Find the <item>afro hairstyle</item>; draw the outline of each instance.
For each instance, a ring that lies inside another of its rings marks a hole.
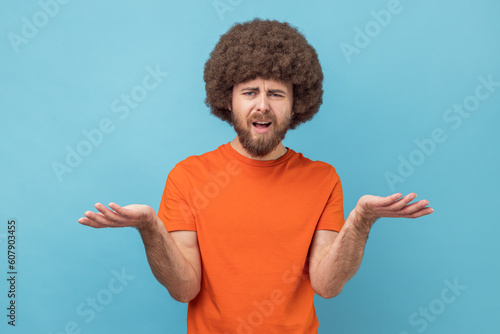
[[[205,103],[211,110],[212,114],[232,125],[231,111],[227,108],[231,103],[233,86],[259,77],[293,84],[293,113],[290,129],[294,129],[300,124],[310,120],[317,113],[322,102],[323,88],[323,74],[316,51],[296,28],[285,22],[282,23],[274,20],[262,20],[257,18],[252,21],[234,24],[225,34],[221,36],[205,65],[204,74],[206,97]]]

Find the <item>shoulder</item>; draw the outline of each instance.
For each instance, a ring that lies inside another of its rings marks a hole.
[[[196,174],[203,170],[207,170],[211,169],[215,165],[219,164],[223,159],[221,149],[222,145],[217,148],[211,151],[197,155],[191,155],[180,161],[173,167],[169,174],[169,178],[178,178],[191,174]]]
[[[302,153],[296,152],[294,150],[294,154],[291,162],[293,166],[299,168],[312,175],[329,176],[333,178],[337,178],[339,177],[335,168],[333,165],[327,162],[318,160],[313,160],[304,156]]]
[[[178,168],[187,167],[195,165],[203,164],[213,160],[219,158],[221,153],[221,149],[222,145],[217,148],[213,150],[201,154],[195,155],[191,155],[180,161],[176,164],[174,168]]]

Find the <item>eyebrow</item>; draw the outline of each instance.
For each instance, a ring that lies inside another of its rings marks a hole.
[[[251,91],[258,92],[260,91],[259,87],[247,87],[245,88],[244,88],[240,91]],[[287,95],[288,94],[284,91],[279,89],[270,89],[269,88],[268,93],[281,93],[285,95]]]

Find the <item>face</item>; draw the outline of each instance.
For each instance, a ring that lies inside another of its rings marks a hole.
[[[293,100],[293,85],[280,82],[268,79],[257,78],[234,86],[232,95],[231,116],[236,133],[241,144],[249,154],[255,157],[264,157],[274,150],[281,142],[284,138],[288,130],[291,123]]]

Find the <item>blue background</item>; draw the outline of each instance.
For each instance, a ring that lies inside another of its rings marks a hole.
[[[234,23],[258,17],[287,21],[298,27],[318,52],[324,73],[324,102],[317,117],[287,134],[284,144],[311,159],[325,161],[335,166],[342,180],[346,217],[362,194],[418,193],[420,199],[427,198],[436,212],[419,220],[381,219],[372,229],[360,270],[336,299],[315,299],[322,333],[497,333],[500,326],[498,220],[500,87],[480,88],[484,100],[473,100],[481,77],[500,82],[500,2],[492,0],[463,1],[402,0],[382,26],[373,15],[391,6],[389,1],[226,1],[208,1],[72,1],[54,6],[55,1],[4,1],[1,12],[0,67],[0,255],[0,311],[0,333],[185,333],[186,304],[175,302],[151,274],[139,235],[134,229],[92,229],[76,222],[95,202],[142,203],[157,209],[170,168],[188,156],[207,152],[235,138],[233,129],[210,114],[204,102],[203,66],[219,37]],[[7,324],[7,219],[17,220],[17,326],[13,328]],[[148,67],[170,73],[127,115],[113,112],[112,103],[142,84]],[[58,176],[53,163],[66,164],[67,146],[74,150],[86,139],[82,131],[94,130],[107,118],[113,127],[71,171]],[[426,155],[414,141],[427,141],[436,128],[446,139],[429,146]],[[460,290],[449,303],[443,303],[441,293],[448,283],[459,282]],[[464,103],[479,101],[467,118],[446,110]],[[357,47],[357,52],[348,56],[341,48],[347,44]],[[118,271],[128,277],[121,286],[113,279]],[[92,312],[87,303],[95,299],[105,302]],[[412,158],[415,166],[405,172],[400,165]],[[356,29],[370,33],[362,45]],[[387,181],[387,174],[400,177],[396,183]],[[424,307],[431,310],[427,318],[419,313]],[[29,31],[29,23],[40,25]]]

